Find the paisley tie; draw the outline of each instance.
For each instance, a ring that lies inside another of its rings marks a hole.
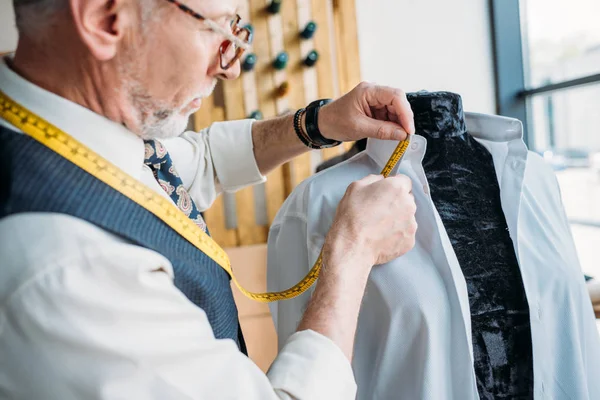
[[[183,212],[197,225],[206,232],[207,231],[206,224],[202,216],[185,187],[172,162],[171,158],[166,149],[159,141],[153,140],[145,140],[145,163],[152,171],[156,179],[161,187],[170,197],[177,206]]]

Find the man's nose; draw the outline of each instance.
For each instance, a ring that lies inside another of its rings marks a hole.
[[[238,60],[232,65],[228,69],[223,69],[221,66],[220,60],[218,60],[211,74],[213,77],[224,80],[229,80],[238,78],[240,74],[241,69],[240,65],[240,61]]]

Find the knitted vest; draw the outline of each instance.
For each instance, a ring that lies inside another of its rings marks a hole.
[[[0,219],[14,214],[30,212],[44,212],[65,214],[82,219],[138,245],[155,251],[168,258],[173,267],[176,287],[183,292],[188,299],[205,311],[216,338],[229,338],[235,341],[242,351],[246,352],[238,320],[238,315],[230,285],[230,277],[220,266],[151,213],[112,188],[28,136],[14,132],[0,126]]]

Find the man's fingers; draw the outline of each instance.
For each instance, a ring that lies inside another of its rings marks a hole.
[[[357,129],[359,132],[367,137],[385,140],[395,140],[400,141],[406,139],[407,133],[403,127],[396,123],[389,121],[382,121],[365,116],[361,116],[357,124]]]
[[[381,175],[379,175],[371,174],[357,181],[355,181],[361,185],[369,185],[382,180],[385,178]]]
[[[377,182],[382,180],[385,178],[381,175],[376,175],[372,174],[350,184],[347,189],[347,194],[350,194],[360,189]]]
[[[359,180],[354,182],[353,185],[361,187],[367,186],[372,184],[381,185],[392,185],[396,188],[408,194],[412,195],[412,180],[408,176],[400,174],[392,177],[385,178],[381,175],[371,174]]]
[[[410,135],[415,133],[414,115],[411,107],[405,94],[402,91],[402,94],[396,96],[392,102],[392,106],[395,112],[398,116],[402,125]]]
[[[407,133],[412,134],[415,132],[413,112],[404,92],[400,89],[396,89],[384,86],[366,85],[365,88],[365,97],[370,107],[380,108],[385,107],[398,116],[401,126]]]
[[[405,175],[400,174],[395,176],[391,176],[388,178],[388,183],[391,184],[407,193],[411,193],[412,191],[412,180],[408,177]]]

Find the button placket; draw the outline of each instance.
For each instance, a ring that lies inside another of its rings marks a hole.
[[[439,265],[440,271],[448,269],[449,274],[446,279],[450,279],[449,287],[453,287],[456,291],[457,311],[460,315],[464,328],[464,337],[466,349],[468,349],[470,361],[473,362],[473,351],[471,343],[471,338],[470,323],[466,323],[470,316],[466,283],[463,277],[461,269],[443,224],[430,194],[430,190],[425,171],[422,163],[426,151],[427,145],[426,139],[420,136],[414,136],[407,152],[407,156],[406,161],[410,163],[410,167],[420,183],[427,202],[418,207],[426,207],[432,218],[435,225],[435,235],[438,239],[442,247],[446,262],[446,265]],[[470,372],[475,393],[476,393],[475,376],[475,371],[473,367]],[[415,191],[420,189],[416,186]]]

